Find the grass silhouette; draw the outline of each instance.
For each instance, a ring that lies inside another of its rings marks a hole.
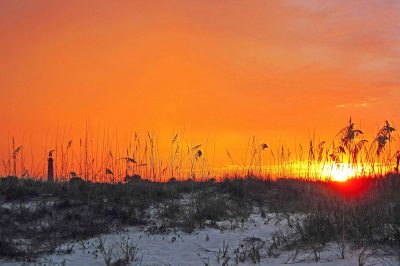
[[[117,131],[111,134],[105,130],[100,135],[100,128],[94,133],[88,123],[86,127],[85,136],[77,141],[63,136],[60,141],[56,139],[54,146],[50,146],[53,153],[55,177],[57,181],[66,181],[73,176],[92,182],[123,182],[128,176],[137,176],[154,182],[191,179],[198,180],[214,179],[221,180],[224,175],[247,176],[256,176],[263,179],[283,177],[296,177],[317,180],[334,178],[332,174],[348,170],[350,178],[368,175],[383,175],[389,172],[398,170],[398,162],[400,158],[400,151],[392,150],[392,146],[398,146],[398,140],[394,134],[396,130],[387,120],[371,141],[363,137],[364,132],[357,128],[350,117],[347,127],[340,129],[327,147],[326,140],[316,142],[314,137],[308,140],[307,156],[302,145],[292,149],[283,145],[275,146],[259,140],[255,137],[250,138],[245,154],[234,155],[227,149],[227,155],[230,165],[223,167],[215,167],[211,154],[207,149],[206,143],[192,144],[185,139],[183,133],[175,133],[171,139],[167,157],[161,157],[158,136],[147,131],[145,135],[134,133],[132,138],[125,138],[123,142],[119,142]],[[16,146],[14,138],[11,139],[12,151],[7,159],[2,159],[2,164],[0,176],[16,176],[22,178],[43,178],[47,176],[46,165],[48,144],[46,138],[45,157],[38,163],[34,164],[33,153],[31,149],[31,166],[26,166],[23,145]],[[241,157],[238,161],[235,157]]]

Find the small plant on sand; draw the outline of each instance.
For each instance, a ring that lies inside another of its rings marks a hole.
[[[106,246],[104,238],[100,237],[98,240],[98,248],[103,258],[105,263],[107,266],[114,265],[130,265],[135,261],[139,260],[139,249],[137,243],[132,240],[128,238],[124,238],[124,237],[117,241]]]
[[[220,247],[216,253],[216,262],[220,264],[222,266],[227,266],[229,261],[230,261],[229,248],[229,243],[228,243],[224,241],[223,240],[223,244],[221,248]]]

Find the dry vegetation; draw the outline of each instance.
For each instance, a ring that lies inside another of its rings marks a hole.
[[[340,256],[345,257],[348,248],[355,250],[379,250],[394,253],[400,252],[400,176],[392,174],[382,177],[366,178],[350,181],[346,184],[289,179],[269,181],[249,177],[244,179],[227,179],[221,182],[197,182],[189,181],[162,183],[143,181],[119,184],[94,183],[77,180],[69,182],[59,182],[51,183],[27,179],[5,178],[0,181],[0,195],[2,203],[0,209],[0,257],[33,260],[41,254],[54,253],[60,244],[71,240],[78,241],[121,229],[127,226],[140,226],[150,234],[162,234],[178,229],[188,232],[207,226],[218,226],[216,221],[231,220],[233,227],[238,226],[245,221],[254,210],[260,210],[262,215],[273,212],[287,223],[286,229],[275,232],[270,243],[254,242],[238,255],[258,261],[257,256],[261,249],[266,251],[271,256],[277,256],[284,251],[293,251],[293,262],[298,252],[307,251],[318,261],[321,253],[328,243],[336,243]],[[361,260],[370,253],[365,252],[359,255]],[[223,251],[220,259],[223,260]]]
[[[8,176],[31,177],[42,179],[47,178],[47,159],[49,154],[53,154],[54,162],[54,173],[56,181],[64,181],[78,177],[86,181],[97,182],[109,182],[114,183],[144,179],[156,182],[172,180],[183,180],[192,179],[196,181],[202,181],[213,178],[218,180],[223,179],[226,174],[237,176],[243,176],[250,175],[265,179],[281,177],[298,177],[312,179],[330,178],[331,171],[337,169],[350,168],[355,176],[383,175],[394,170],[398,172],[398,166],[400,159],[400,148],[399,135],[393,126],[386,120],[372,139],[367,140],[363,131],[357,128],[354,122],[350,119],[347,125],[339,131],[331,141],[317,140],[315,136],[310,137],[306,146],[300,144],[290,148],[283,145],[268,145],[255,137],[251,137],[248,142],[245,154],[231,154],[227,148],[226,157],[230,162],[229,168],[222,170],[215,166],[214,157],[214,151],[210,151],[207,141],[200,143],[187,142],[184,132],[172,136],[170,140],[167,154],[161,155],[158,136],[149,132],[145,134],[134,133],[120,140],[117,133],[111,134],[107,131],[99,129],[95,130],[88,124],[84,137],[77,140],[70,139],[71,133],[57,132],[55,140],[47,141],[41,158],[35,158],[31,147],[22,143],[18,146],[14,138],[10,138],[8,148],[8,158],[1,159],[0,176]]]
[[[254,211],[258,210],[264,218],[268,214],[274,214],[278,220],[284,220],[287,227],[274,233],[269,243],[252,238],[235,251],[236,258],[226,257],[227,244],[221,247],[218,257],[219,263],[250,261],[256,263],[260,261],[260,251],[272,257],[288,251],[293,252],[288,263],[298,261],[298,254],[307,250],[317,262],[328,244],[335,243],[340,257],[345,258],[349,249],[359,252],[359,265],[364,265],[368,257],[374,252],[400,255],[400,178],[398,171],[400,152],[393,149],[397,144],[394,134],[395,130],[387,121],[371,142],[362,138],[363,134],[350,119],[349,124],[340,131],[328,146],[324,140],[316,145],[314,140],[310,140],[308,149],[300,146],[295,159],[304,162],[307,167],[301,178],[288,178],[295,170],[291,151],[283,146],[275,153],[268,145],[252,138],[249,143],[248,153],[240,165],[227,150],[228,157],[237,169],[218,177],[210,169],[206,145],[184,145],[181,137],[177,134],[172,139],[168,160],[161,160],[158,151],[157,138],[148,133],[144,142],[135,133],[133,141],[123,148],[124,152],[112,147],[113,141],[106,141],[109,137],[104,135],[102,147],[94,149],[89,137],[79,141],[79,154],[74,153],[72,140],[56,145],[54,149],[56,182],[47,182],[29,176],[40,176],[42,165],[34,166],[32,157],[31,171],[26,168],[23,146],[16,146],[13,138],[9,159],[3,162],[3,177],[0,181],[0,257],[31,261],[43,254],[54,253],[63,242],[79,241],[122,229],[128,226],[138,226],[149,234],[164,234],[178,229],[188,233],[206,226],[218,227],[218,221],[231,221],[231,229],[243,225]],[[358,177],[343,183],[318,180],[318,173],[312,173],[314,163],[327,169],[344,163],[356,168]],[[106,264],[124,258],[127,262],[137,257],[137,250],[132,243],[121,242],[119,246],[121,256],[113,258],[104,246],[102,251]],[[286,178],[271,178],[271,171]],[[269,162],[272,167],[263,167]],[[305,156],[303,150],[308,150]]]

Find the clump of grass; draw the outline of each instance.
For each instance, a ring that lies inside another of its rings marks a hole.
[[[104,260],[104,262],[107,266],[116,265],[131,265],[135,262],[139,262],[140,258],[140,250],[136,241],[132,240],[128,238],[122,238],[106,246],[105,239],[100,237],[98,240],[98,248]]]

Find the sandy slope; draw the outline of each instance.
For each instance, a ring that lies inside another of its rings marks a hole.
[[[252,241],[267,241],[265,248],[261,249],[260,253],[262,257],[260,265],[277,265],[288,264],[303,265],[316,264],[313,258],[309,252],[301,252],[294,261],[290,259],[294,252],[284,252],[274,259],[267,256],[267,247],[273,232],[283,226],[283,222],[276,224],[276,219],[262,218],[258,215],[254,214],[248,222],[238,224],[239,228],[230,230],[231,221],[225,221],[218,224],[220,228],[226,228],[226,230],[207,228],[188,234],[181,231],[177,231],[166,234],[156,234],[152,235],[144,232],[143,228],[129,228],[124,232],[102,236],[106,247],[121,241],[121,239],[129,239],[135,242],[139,248],[139,258],[133,265],[204,265],[204,262],[209,262],[209,265],[222,265],[217,262],[218,251],[223,248],[224,243],[228,244],[229,256],[229,265],[235,265],[235,250],[239,249]],[[94,238],[83,242],[66,244],[60,247],[60,252],[42,257],[36,262],[48,265],[92,265],[105,265],[104,260],[98,249],[99,238]],[[337,247],[333,244],[325,248],[321,255],[321,259],[317,264],[324,265],[358,265],[357,252],[348,250],[344,260],[339,259]],[[367,265],[399,265],[394,258],[387,257],[372,257],[367,260]],[[0,261],[0,265],[21,265],[21,262],[7,261]],[[73,245],[73,251],[69,254],[65,254],[65,250]],[[253,265],[251,261],[247,261],[238,265]],[[117,254],[117,248],[114,249]]]

